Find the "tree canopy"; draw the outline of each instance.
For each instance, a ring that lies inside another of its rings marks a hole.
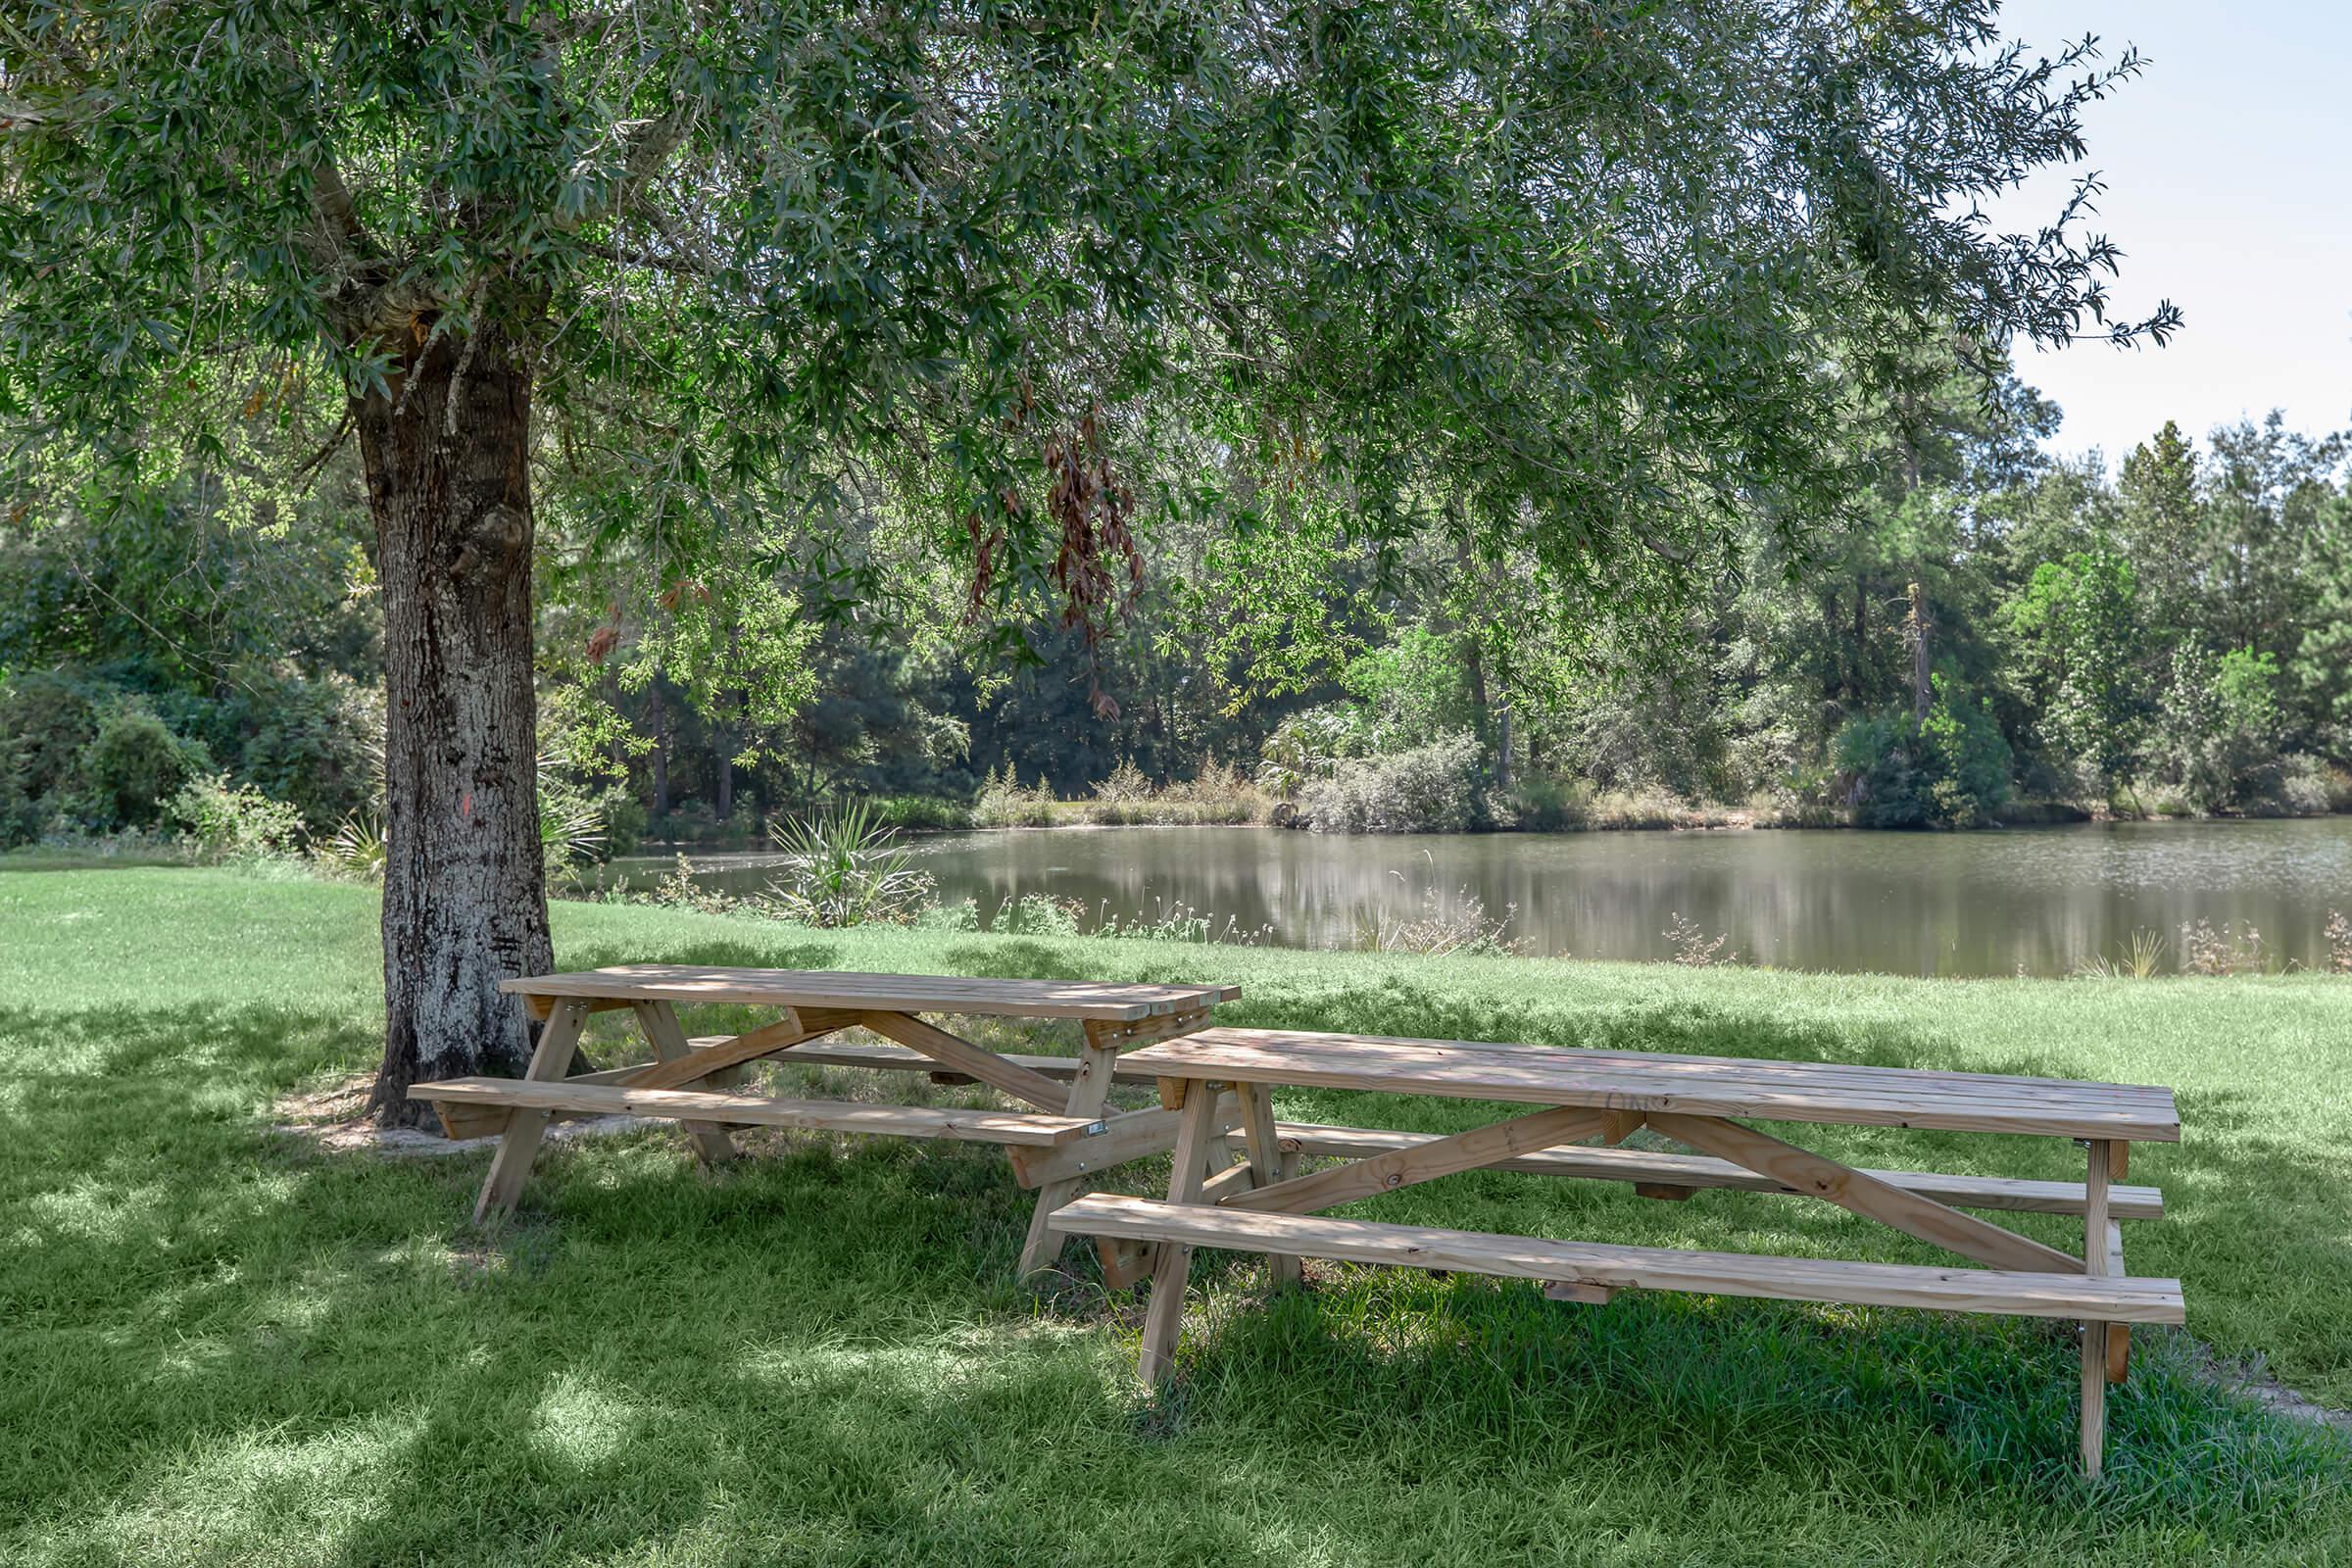
[[[961,566],[980,616],[1045,601],[1092,647],[1133,592],[1141,527],[1192,511],[1263,562],[1336,536],[1390,566],[1408,539],[1435,529],[1464,568],[1540,593],[1670,603],[1721,565],[1751,512],[1784,536],[1841,500],[1856,477],[1823,430],[1903,377],[1903,352],[1931,331],[1996,355],[2014,338],[2163,336],[2178,317],[2109,323],[2102,284],[2119,253],[2085,228],[2095,177],[2040,228],[2001,233],[1982,206],[2037,170],[2082,159],[2083,110],[2137,67],[2082,41],[2044,57],[2003,39],[1992,0],[1720,0],[1692,5],[1138,0],[1128,4],[460,0],[430,5],[252,0],[210,6],[104,2],[18,8],[0,23],[0,413],[15,451],[49,464],[220,454],[237,421],[324,419],[359,436],[382,586],[392,869],[387,877],[388,1114],[414,1066],[514,1065],[524,1028],[495,980],[550,958],[535,835],[531,579],[536,488],[564,487],[588,554],[635,568],[592,641],[703,602],[727,543],[887,513]],[[772,601],[732,617],[742,628],[792,623]],[[784,669],[807,639],[780,631],[767,662]]]

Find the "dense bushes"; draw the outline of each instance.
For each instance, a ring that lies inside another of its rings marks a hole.
[[[1835,762],[1845,781],[1845,793],[1858,824],[1874,827],[1969,827],[1992,821],[2009,800],[2013,759],[2010,748],[1983,702],[1958,696],[1938,677],[1931,710],[1924,720],[1911,713],[1874,715],[1849,720],[1836,738]]]
[[[1341,762],[1331,776],[1314,780],[1301,787],[1295,806],[1299,821],[1320,831],[1392,833],[1402,832],[1461,832],[1485,825],[1482,750],[1473,736],[1459,732],[1421,747],[1382,757]]]

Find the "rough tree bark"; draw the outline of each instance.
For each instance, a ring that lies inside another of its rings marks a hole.
[[[530,375],[511,340],[492,325],[466,344],[446,337],[415,349],[389,390],[353,406],[380,555],[388,715],[386,785],[389,839],[382,920],[388,1041],[368,1109],[382,1123],[415,1125],[428,1112],[404,1097],[416,1080],[481,1072],[519,1075],[527,1060],[531,1034],[519,1002],[497,991],[499,980],[553,967],[538,823],[531,574],[533,524],[528,475]]]

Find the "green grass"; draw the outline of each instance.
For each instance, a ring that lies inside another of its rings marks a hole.
[[[0,1563],[1217,1563],[1979,1564],[2352,1562],[2352,1448],[2219,1390],[2189,1335],[2143,1333],[2110,1410],[2109,1481],[2093,1492],[2073,1477],[2075,1353],[2060,1325],[1631,1294],[1600,1309],[1549,1305],[1524,1285],[1331,1269],[1308,1295],[1266,1302],[1251,1259],[1204,1254],[1177,1382],[1155,1398],[1131,1382],[1135,1304],[1078,1279],[1040,1298],[1009,1278],[1027,1207],[1000,1159],[981,1148],[775,1137],[717,1178],[699,1174],[666,1132],[568,1143],[546,1153],[515,1223],[488,1238],[466,1221],[483,1156],[425,1161],[328,1153],[270,1131],[274,1098],[368,1064],[379,1041],[372,897],[365,889],[189,869],[0,873]],[[793,928],[641,907],[566,905],[556,911],[561,960],[679,959],[1005,974],[1230,978],[1246,988],[1234,1021],[2133,1079],[2178,1087],[2187,1141],[2136,1152],[2132,1176],[2166,1188],[2171,1217],[2128,1228],[2131,1267],[2185,1279],[2193,1339],[2336,1404],[2352,1402],[2352,983],[2317,977],[2135,982],[1939,981]],[[1925,1260],[1934,1254],[1836,1211],[1749,1194],[1651,1204],[1615,1188],[1484,1173],[1396,1194],[1360,1212],[1578,1237]],[[2077,1154],[2052,1141],[1809,1130],[1800,1136],[1849,1159],[2059,1176]],[[1469,1125],[1482,1107],[1297,1093],[1286,1115],[1436,1128]],[[1134,1192],[1164,1179],[1164,1164],[1121,1173]]]

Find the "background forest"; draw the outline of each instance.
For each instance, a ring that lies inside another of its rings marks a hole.
[[[1745,517],[1736,552],[1716,563],[1666,559],[1676,591],[1631,604],[1437,531],[1382,553],[1270,506],[1252,520],[1140,503],[1133,590],[1106,635],[1061,623],[1042,591],[1026,615],[982,615],[978,588],[885,503],[844,502],[820,520],[762,519],[665,575],[581,522],[615,477],[564,449],[544,453],[541,574],[542,788],[550,840],[753,842],[777,817],[856,797],[911,825],[1105,820],[1280,820],[1335,830],[1537,829],[1721,820],[1954,827],[2085,814],[2310,813],[2344,808],[2352,789],[2352,512],[2343,436],[2310,439],[2271,420],[2214,429],[2200,445],[2169,422],[2116,465],[2044,456],[2060,412],[2006,372],[1987,380],[1945,360],[1916,372],[1919,396],[1864,408],[1836,439],[1855,478],[1850,506],[1814,518]],[[30,472],[0,541],[0,845],[128,832],[327,842],[373,854],[381,704],[372,541],[352,455],[291,421],[257,419],[240,447],[166,465],[133,489]]]

